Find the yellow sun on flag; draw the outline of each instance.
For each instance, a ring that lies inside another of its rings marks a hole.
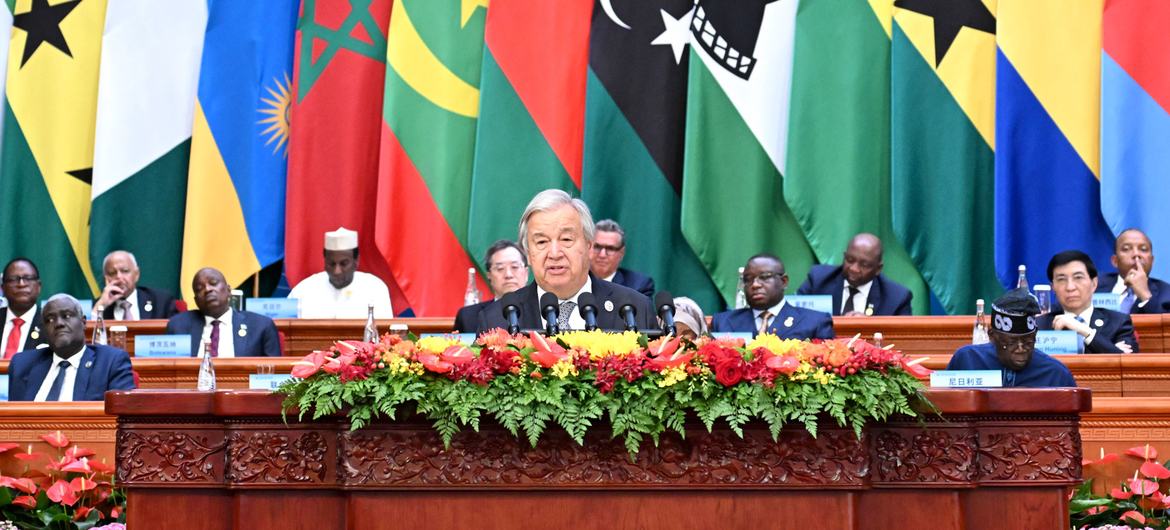
[[[265,145],[270,145],[274,143],[273,154],[283,151],[283,155],[287,158],[287,144],[289,137],[289,111],[291,100],[290,79],[286,72],[282,83],[279,78],[273,78],[274,86],[264,87],[271,97],[263,97],[262,102],[266,105],[257,111],[266,116],[257,123],[268,126],[260,135],[267,137]]]

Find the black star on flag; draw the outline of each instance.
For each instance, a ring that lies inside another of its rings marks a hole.
[[[92,167],[86,168],[69,171],[67,171],[67,174],[73,177],[86,184],[92,185],[92,179],[93,169]]]
[[[82,0],[73,0],[49,6],[48,0],[33,0],[29,11],[13,15],[13,27],[24,30],[27,35],[21,63],[22,68],[42,43],[48,43],[67,55],[73,57],[60,27],[60,23]]]
[[[896,0],[894,6],[934,18],[935,68],[939,66],[963,26],[994,34],[996,22],[995,17],[980,0]]]

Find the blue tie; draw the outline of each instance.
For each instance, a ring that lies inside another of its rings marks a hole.
[[[70,367],[69,361],[63,360],[58,364],[59,370],[46,398],[46,401],[59,401],[61,391],[65,378],[67,369]]]
[[[1129,314],[1136,300],[1135,296],[1131,288],[1126,290],[1120,302],[1118,311],[1122,313]]]
[[[1016,371],[1008,369],[1004,369],[1004,374],[1003,383],[1004,387],[1014,387],[1015,385]]]

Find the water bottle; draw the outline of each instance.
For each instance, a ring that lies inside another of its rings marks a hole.
[[[1034,289],[1034,295],[1038,303],[1041,315],[1051,313],[1051,286],[1046,284],[1038,284]]]
[[[738,270],[735,304],[735,309],[747,308],[747,304],[745,290],[745,285],[743,279],[744,267],[740,267]]]
[[[880,348],[883,347],[883,333],[879,332],[875,332],[873,335],[873,342],[872,340],[873,345]]]
[[[103,316],[103,310],[99,307],[96,313],[96,317],[91,343],[95,345],[107,345],[107,331]]]
[[[1026,265],[1022,264],[1018,268],[1018,275],[1016,288],[1022,288],[1025,290],[1029,290],[1029,285],[1026,274]]]
[[[374,316],[374,304],[368,304],[368,315],[364,330],[363,338],[362,341],[370,343],[377,342],[378,338],[378,333]]]
[[[985,323],[984,312],[984,300],[979,298],[976,302],[976,313],[972,336],[972,344],[984,344],[989,342],[989,339]]]
[[[468,267],[468,279],[464,299],[464,306],[470,306],[480,303],[480,295],[476,283],[476,271],[474,267]]]
[[[216,378],[210,350],[210,341],[204,340],[202,344],[204,354],[200,365],[197,382],[197,390],[204,391],[214,391],[216,388]]]

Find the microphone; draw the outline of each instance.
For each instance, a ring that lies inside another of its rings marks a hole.
[[[591,331],[597,329],[596,317],[597,313],[596,300],[594,294],[585,291],[578,296],[578,306],[580,314],[585,322],[585,331]]]
[[[513,293],[508,293],[501,297],[502,310],[504,318],[508,325],[507,328],[509,334],[516,335],[520,330],[519,322],[520,312],[520,308]]]
[[[540,298],[540,304],[543,316],[546,322],[545,331],[548,336],[555,335],[558,331],[557,321],[559,305],[559,300],[557,296],[551,292],[547,292]]]
[[[664,335],[677,335],[674,320],[674,316],[675,308],[672,295],[667,291],[658,291],[655,296],[654,302],[657,309],[658,316],[662,324],[662,331]]]
[[[627,331],[637,331],[638,327],[635,318],[636,314],[636,310],[632,304],[625,304],[620,307],[619,314],[624,321]]]

